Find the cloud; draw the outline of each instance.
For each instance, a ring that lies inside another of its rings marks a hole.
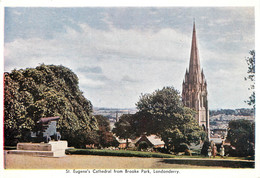
[[[123,82],[132,82],[130,83],[134,82],[138,82],[138,80],[134,79],[127,75],[124,75],[121,80]]]
[[[90,78],[79,75],[80,80],[79,84],[80,82],[80,84],[83,88],[87,88],[88,90],[88,88],[93,89],[99,88],[105,86],[105,82],[99,80],[95,80]]]
[[[79,72],[86,73],[102,73],[102,68],[98,66],[92,67],[84,66],[86,67],[82,67],[75,69]]]
[[[171,9],[148,9],[144,11],[130,8],[126,10],[106,9],[100,9],[101,13],[93,20],[87,18],[85,22],[81,13],[81,20],[74,18],[69,18],[69,24],[63,19],[62,30],[51,32],[52,39],[45,37],[46,35],[20,37],[5,41],[5,71],[10,71],[15,68],[21,68],[34,67],[42,63],[49,64],[63,65],[69,67],[78,75],[80,86],[87,98],[91,100],[94,106],[125,107],[133,107],[141,93],[149,93],[164,86],[173,86],[180,91],[186,68],[188,68],[191,42],[192,24],[185,23],[184,19],[190,18],[191,14],[184,14],[190,9],[181,10],[177,8],[176,12],[179,17],[177,18]],[[225,18],[217,13],[213,14],[202,15],[201,23],[196,23],[199,49],[201,64],[208,82],[210,106],[214,108],[221,107],[234,107],[245,106],[243,102],[248,96],[247,85],[243,80],[246,70],[244,58],[254,46],[254,33],[248,33],[252,30],[245,28],[248,16],[241,14],[241,23],[229,25],[234,18]],[[127,20],[129,12],[134,20]],[[212,20],[212,28],[207,23]],[[90,11],[95,14],[95,8]],[[148,15],[141,15],[147,11]],[[38,34],[36,29],[33,34]],[[201,12],[200,8],[195,12]],[[132,10],[139,13],[131,13]]]
[[[146,59],[165,60],[172,60],[172,56],[173,56],[180,50],[184,47],[188,47],[186,44],[189,39],[187,35],[173,29],[162,29],[157,32],[155,32],[149,29],[144,30],[132,29],[128,30],[120,29],[113,27],[108,31],[98,30],[91,28],[86,24],[80,24],[81,28],[83,32],[76,35],[77,32],[71,29],[68,29],[68,37],[76,40],[76,38],[85,39],[85,42],[82,43],[87,45],[85,46],[99,53],[110,54],[117,54],[121,56],[141,57]]]
[[[19,68],[34,67],[41,63],[69,66],[79,77],[80,81],[80,85],[84,90],[87,96],[96,103],[96,92],[94,97],[89,95],[93,89],[102,93],[108,93],[113,96],[121,95],[121,103],[124,99],[125,93],[133,93],[128,96],[134,98],[143,92],[149,92],[164,85],[162,78],[172,80],[171,75],[178,72],[179,69],[174,69],[174,73],[170,75],[165,68],[177,67],[182,60],[182,55],[175,55],[180,51],[184,51],[188,46],[185,41],[189,39],[186,35],[172,29],[162,29],[156,32],[151,30],[141,31],[137,29],[126,30],[118,29],[114,27],[108,31],[92,28],[86,24],[77,24],[82,28],[79,31],[67,26],[66,33],[58,33],[54,39],[33,38],[27,39],[17,39],[12,42],[5,43],[5,70],[9,71],[15,68]],[[137,83],[142,80],[142,85]],[[107,96],[102,97],[107,98]]]

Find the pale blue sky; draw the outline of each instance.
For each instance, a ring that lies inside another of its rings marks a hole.
[[[164,86],[173,86],[180,91],[186,68],[188,67],[189,61],[193,19],[195,17],[200,59],[208,85],[209,101],[209,109],[224,108],[235,108],[248,107],[244,102],[250,94],[248,90],[249,84],[243,80],[247,71],[245,58],[250,50],[255,48],[254,44],[255,40],[254,9],[245,7],[194,8],[186,7],[157,8],[155,7],[109,8],[30,8],[5,7],[5,59],[4,70],[9,72],[13,69],[34,67],[42,63],[49,64],[63,65],[69,68],[79,76],[80,88],[95,107],[134,107],[141,93],[149,93]]]

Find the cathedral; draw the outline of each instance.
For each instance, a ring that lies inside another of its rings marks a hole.
[[[210,133],[209,124],[209,114],[208,103],[207,94],[208,96],[207,87],[207,83],[203,72],[203,68],[201,71],[200,64],[199,55],[196,36],[195,22],[194,21],[193,28],[192,39],[189,66],[189,70],[186,69],[185,77],[183,82],[182,89],[182,98],[184,105],[195,110],[196,112],[196,120],[198,121],[199,125],[203,127],[206,132],[208,137],[210,136],[209,131]]]

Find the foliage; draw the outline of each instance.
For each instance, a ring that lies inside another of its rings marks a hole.
[[[247,56],[246,61],[248,65],[248,72],[247,70],[248,76],[244,78],[246,79],[244,80],[250,80],[252,83],[249,89],[249,90],[253,90],[253,91],[248,101],[245,101],[249,104],[247,105],[252,105],[254,109],[255,107],[255,90],[254,92],[255,84],[255,50],[251,50],[250,52],[249,50],[250,57],[248,57]]]
[[[28,132],[36,130],[36,123],[40,118],[45,117],[60,116],[60,120],[58,122],[57,128],[61,133],[63,139],[68,140],[70,146],[83,147],[87,143],[94,143],[96,139],[98,127],[96,119],[91,115],[92,111],[92,104],[83,95],[78,86],[78,77],[69,69],[63,66],[47,65],[43,64],[35,68],[30,68],[17,70],[15,69],[10,73],[5,73],[4,79],[5,83],[4,88],[4,119],[5,145],[14,145],[19,141],[28,141]]]
[[[177,152],[185,152],[185,150],[190,150],[190,149],[188,145],[189,144],[183,143],[182,143],[177,147],[176,147],[174,151]]]
[[[199,141],[205,134],[202,128],[198,124],[194,117],[195,113],[194,111],[186,107],[183,107],[178,91],[171,87],[164,87],[163,89],[157,90],[151,94],[142,94],[139,101],[136,104],[139,111],[136,115],[140,117],[135,121],[138,122],[142,131],[148,134],[155,134],[161,137],[165,144],[168,150],[178,147],[182,143],[188,143],[186,144],[195,143],[199,143]]]
[[[98,134],[99,132],[99,143],[101,147],[118,146],[118,143],[116,139],[113,135],[110,130],[110,124],[108,118],[105,117],[101,115],[95,115],[95,117],[97,120],[99,129]]]
[[[210,144],[209,140],[208,139],[204,141],[201,151],[201,155],[208,156],[208,151]]]
[[[249,156],[247,155],[253,156],[254,154],[255,133],[255,125],[254,121],[252,124],[250,121],[241,119],[239,120],[233,120],[229,122],[229,128],[227,137],[227,141],[228,139],[233,147],[234,146],[236,149],[235,148],[236,153],[235,154],[233,153],[234,157],[235,155],[240,156]]]
[[[138,149],[139,151],[142,150],[147,150],[148,146],[148,143],[145,141],[141,141],[138,145]]]
[[[133,127],[133,117],[129,114],[125,114],[121,116],[118,122],[115,123],[115,126],[112,131],[117,136],[121,139],[125,139],[126,141],[126,148],[128,148],[128,139],[134,137],[135,133]]]
[[[66,150],[66,153],[69,154],[87,155],[93,155],[110,156],[115,156],[132,157],[147,157],[164,158],[172,158],[177,157],[169,154],[158,153],[148,152],[135,151],[123,150],[109,150],[91,149],[72,149],[70,150]]]

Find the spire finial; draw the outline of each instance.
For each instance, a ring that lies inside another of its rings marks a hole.
[[[193,31],[195,31],[195,18],[193,18]]]

